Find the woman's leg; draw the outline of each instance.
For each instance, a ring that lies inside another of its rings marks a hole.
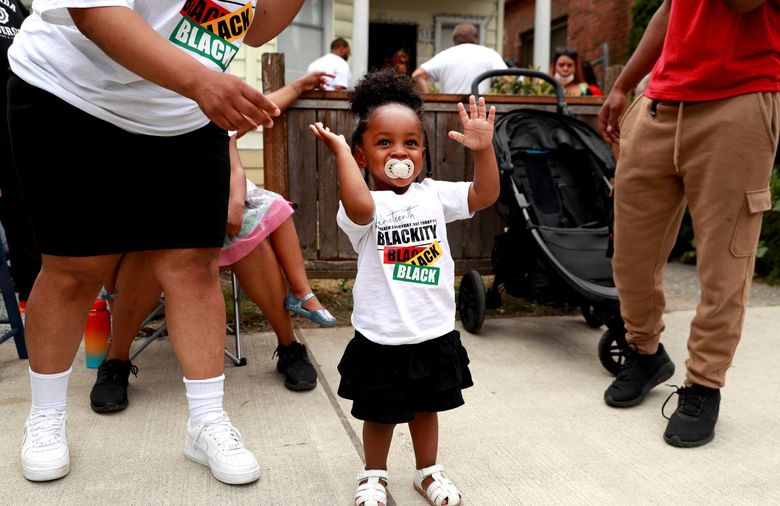
[[[29,356],[29,370],[32,398],[30,415],[27,420],[21,455],[22,474],[31,481],[46,481],[60,478],[68,474],[70,461],[66,433],[66,399],[71,365],[79,347],[89,311],[105,280],[111,273],[120,255],[84,257],[60,257],[42,254],[42,269],[35,282],[28,301],[25,338]]]
[[[128,404],[127,388],[130,373],[137,373],[137,369],[130,361],[130,348],[142,322],[158,302],[162,289],[149,266],[144,252],[124,254],[111,278],[106,282],[106,288],[109,293],[114,294],[111,304],[112,315],[111,342],[107,357],[98,369],[96,381],[90,393],[90,406],[95,412],[102,413],[115,412],[126,408]]]
[[[232,270],[236,275],[241,287],[258,306],[276,334],[278,343],[285,346],[290,345],[295,339],[290,315],[283,305],[287,291],[281,269],[276,256],[269,241],[263,241],[248,255],[231,266]]]
[[[286,276],[292,292],[299,299],[312,292],[306,272],[299,240],[292,219],[288,217],[270,236],[270,240],[279,263]],[[325,309],[315,296],[304,303],[303,307],[310,311]]]
[[[282,273],[276,256],[269,241],[262,241],[250,254],[231,266],[242,288],[259,307],[277,335],[278,345],[275,352],[278,356],[277,370],[285,376],[285,387],[295,391],[310,390],[316,386],[317,373],[310,361],[305,346],[295,340],[290,314],[284,306],[287,291]]]
[[[162,292],[162,287],[149,266],[148,261],[144,252],[125,254],[117,267],[114,275],[106,286],[108,292],[114,295],[111,305],[112,315],[112,331],[111,344],[106,361],[114,359],[125,361],[129,361],[130,348],[142,322],[157,304]]]
[[[145,252],[155,275],[164,289],[166,301],[166,318],[172,343],[183,372],[190,417],[187,426],[185,456],[191,460],[207,466],[218,480],[231,484],[249,483],[259,478],[260,468],[253,454],[243,446],[243,440],[223,410],[224,384],[225,307],[219,281],[218,248],[185,249],[153,251]]]
[[[64,372],[69,369],[81,342],[89,311],[106,279],[110,276],[120,256],[110,255],[87,257],[61,257],[43,254],[41,271],[34,285],[27,304],[25,339],[28,350],[30,370],[40,374],[51,374]]]
[[[223,354],[225,339],[225,307],[219,281],[218,248],[199,248],[195,249],[173,249],[146,252],[153,274],[163,287],[166,300],[166,319],[172,344],[185,377],[194,380],[212,378],[222,375],[224,368]]]

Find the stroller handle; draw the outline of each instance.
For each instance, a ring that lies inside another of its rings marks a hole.
[[[564,89],[560,83],[548,74],[538,71],[526,69],[505,69],[501,70],[492,70],[484,72],[476,77],[472,82],[471,91],[475,97],[479,97],[479,84],[484,80],[492,77],[508,75],[523,76],[541,79],[551,84],[555,88],[557,102],[556,106],[558,114],[570,115],[565,99]]]

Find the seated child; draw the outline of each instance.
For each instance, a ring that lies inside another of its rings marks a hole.
[[[495,108],[487,114],[484,99],[471,97],[468,113],[460,102],[458,108],[464,132],[449,132],[449,137],[472,150],[475,163],[474,182],[448,182],[426,179],[421,183],[414,182],[422,170],[425,148],[422,114],[423,104],[411,77],[384,71],[367,75],[357,84],[351,98],[351,109],[359,118],[350,149],[343,135],[337,135],[319,122],[309,128],[334,153],[338,170],[340,204],[337,220],[358,254],[358,271],[353,292],[355,337],[350,341],[338,366],[341,377],[338,395],[353,400],[352,415],[363,421],[363,440],[366,466],[358,475],[358,486],[354,502],[356,506],[386,505],[387,459],[395,424],[408,422],[416,460],[415,487],[432,505],[460,505],[462,495],[437,462],[438,438],[438,412],[453,409],[465,403],[460,390],[473,385],[466,352],[455,329],[454,266],[447,240],[446,223],[466,218],[494,203],[499,194],[499,177],[492,141]],[[369,172],[375,189],[369,190],[360,169]],[[403,263],[394,260],[411,249],[414,256]]]

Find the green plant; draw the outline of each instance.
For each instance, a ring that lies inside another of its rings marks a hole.
[[[772,194],[772,209],[764,213],[760,238],[756,253],[756,263],[755,272],[773,284],[780,284],[780,165],[775,165],[770,182],[770,187]],[[693,237],[693,229],[690,217],[686,211],[675,246],[670,256],[686,263],[695,264],[696,260],[695,241]]]
[[[756,272],[766,278],[771,283],[776,284],[780,283],[780,164],[774,166],[770,183],[770,187],[772,194],[772,210],[764,213],[761,234],[756,256]]]
[[[494,80],[491,87],[490,94],[497,94],[533,96],[543,96],[554,95],[555,91],[552,85],[545,81],[518,76],[505,76]]]
[[[628,50],[629,56],[633,53],[642,37],[647,26],[656,10],[659,8],[664,0],[636,0],[633,4],[631,9],[632,21],[632,27],[629,33]]]

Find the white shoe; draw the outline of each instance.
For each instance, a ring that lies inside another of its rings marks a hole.
[[[66,433],[66,411],[57,409],[32,410],[25,425],[24,438],[21,453],[21,459],[23,474],[26,479],[33,481],[47,481],[62,478],[68,474],[70,461]]]
[[[193,427],[189,421],[187,425],[187,436],[185,446],[185,456],[189,459],[209,467],[215,478],[222,482],[230,484],[244,484],[256,481],[260,476],[260,467],[252,453],[245,448],[240,432],[232,424],[224,411],[220,417],[204,424]]]

